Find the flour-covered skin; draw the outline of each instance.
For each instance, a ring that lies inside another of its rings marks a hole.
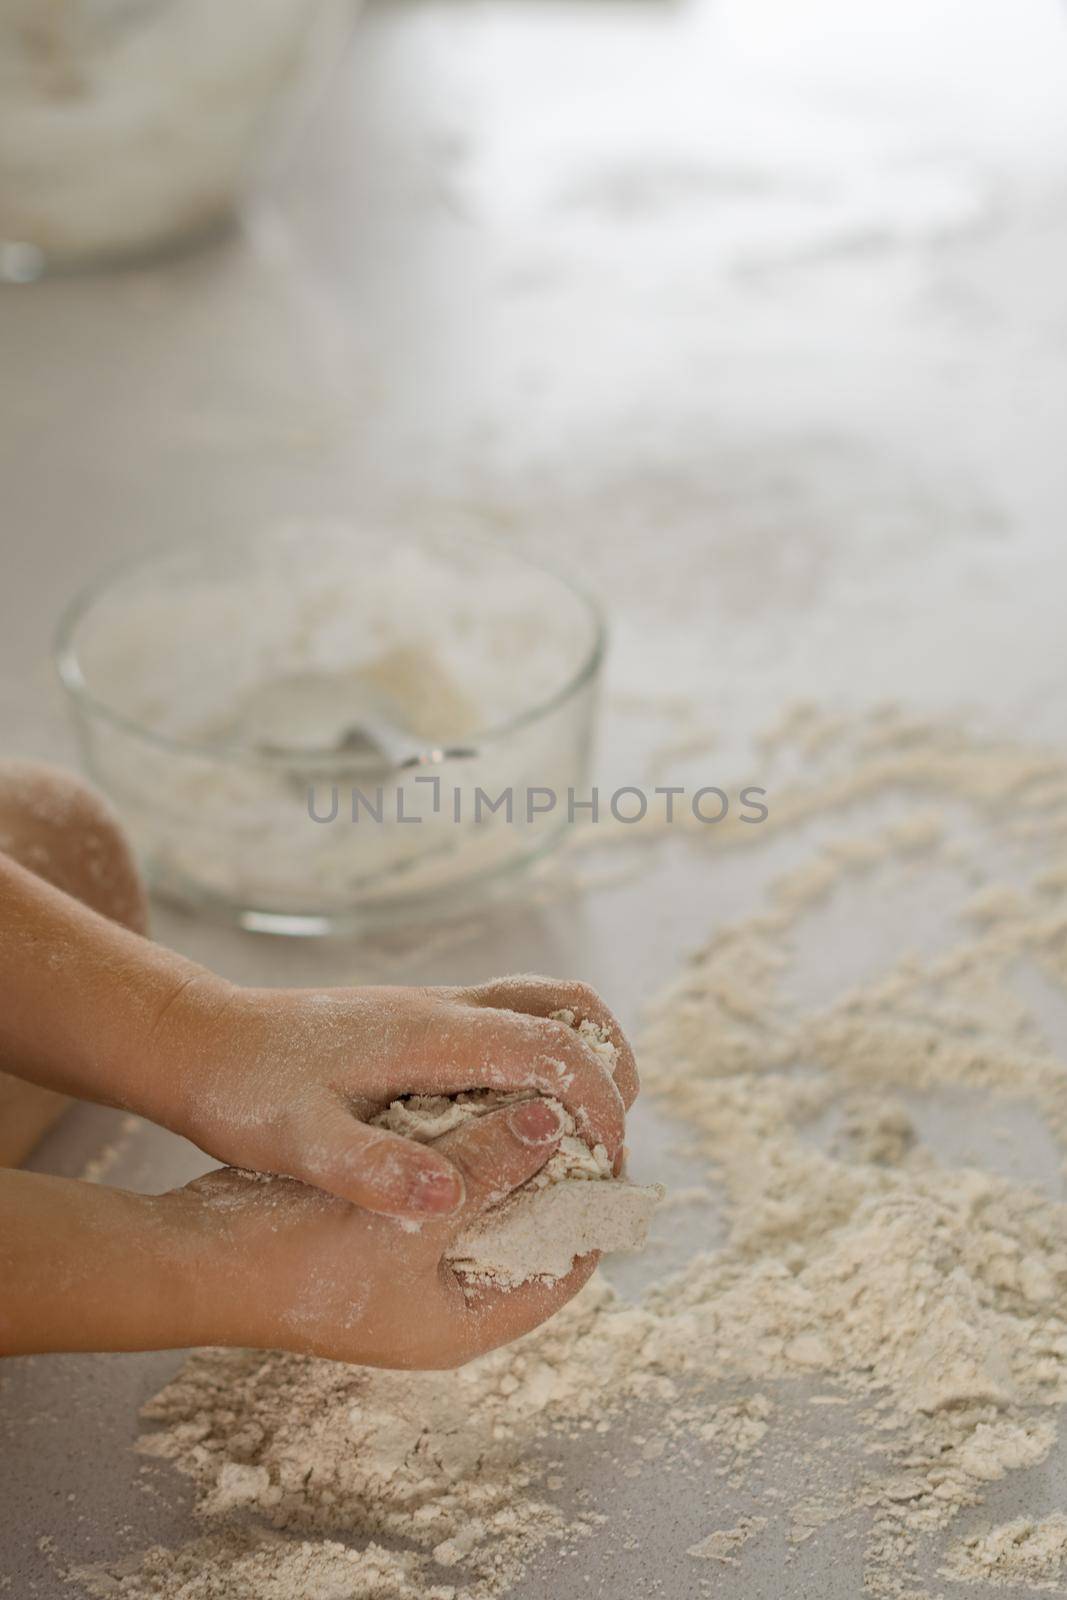
[[[447,1256],[458,1238],[491,1206],[536,1175],[558,1148],[566,1124],[559,1111],[541,1098],[518,1103],[465,1125],[442,1138],[440,1147],[464,1178],[465,1198],[454,1215],[413,1228],[401,1219],[374,1214],[295,1181],[222,1169],[196,1181],[179,1195],[188,1210],[190,1232],[202,1239],[206,1259],[224,1267],[224,1284],[210,1266],[199,1278],[196,1290],[211,1343],[289,1350],[385,1368],[426,1370],[456,1367],[538,1326],[576,1294],[596,1268],[597,1254],[587,1254],[562,1278],[505,1289],[484,1286],[475,1294],[454,1273]]]
[[[282,990],[239,987],[99,913],[0,852],[0,1067],[39,1087],[132,1110],[185,1136],[227,1165],[295,1177],[373,1211],[416,1219],[453,1214],[463,1199],[463,1178],[443,1153],[368,1125],[375,1114],[399,1096],[452,1094],[477,1089],[538,1093],[563,1103],[588,1146],[603,1145],[614,1165],[621,1163],[625,1111],[638,1089],[632,1056],[617,1023],[595,992],[582,984],[529,977],[501,980],[474,989],[385,987]],[[616,1074],[580,1026],[586,1020],[606,1031],[618,1053]],[[551,1014],[563,1010],[575,1025]]]
[[[299,1178],[375,1212],[414,1218],[453,1214],[463,1195],[462,1181],[441,1145],[427,1146],[370,1123],[375,1116],[401,1095],[449,1095],[480,1089],[541,1094],[561,1102],[589,1147],[603,1146],[616,1169],[622,1158],[625,1112],[638,1091],[633,1056],[618,1023],[594,991],[581,984],[531,977],[504,979],[474,989],[378,987],[356,989],[280,990],[237,988],[203,972],[181,988],[153,1034],[156,1057],[171,1064],[172,1101],[165,1121],[227,1164]],[[597,1036],[575,1024],[591,1021],[612,1042],[610,1059]],[[551,1014],[563,1010],[575,1025]]]
[[[223,1169],[165,1195],[143,1195],[31,1173],[0,1171],[0,1355],[64,1351],[157,1349],[210,1344],[310,1353],[366,1366],[427,1369],[455,1367],[534,1328],[564,1305],[593,1272],[597,1257],[588,1254],[559,1282],[467,1294],[446,1258],[457,1238],[490,1204],[537,1174],[561,1142],[563,1119],[546,1101],[538,1098],[513,1105],[447,1136],[442,1149],[464,1182],[465,1198],[453,1216],[420,1224],[372,1213],[294,1180]]]
[[[582,1256],[556,1283],[523,1283],[506,1296],[494,1285],[464,1294],[448,1252],[485,1209],[537,1174],[566,1137],[594,1153],[608,1174],[622,1167],[624,1111],[637,1090],[633,1059],[613,1017],[586,986],[533,978],[505,980],[478,988],[273,990],[237,987],[144,936],[144,894],[118,827],[85,786],[47,768],[0,771],[0,883],[0,1085],[7,1117],[28,1107],[6,1156],[16,1161],[63,1094],[137,1112],[189,1138],[232,1168],[172,1195],[148,1196],[0,1168],[0,1354],[74,1350],[134,1350],[231,1341],[401,1367],[454,1365],[530,1329],[558,1309],[591,1273],[600,1240],[587,1231],[567,1259]],[[474,1092],[498,1094],[501,1110],[428,1146],[372,1122],[399,1097]],[[5,1085],[4,1073],[18,1076],[15,1099]],[[111,896],[94,892],[113,877]]]

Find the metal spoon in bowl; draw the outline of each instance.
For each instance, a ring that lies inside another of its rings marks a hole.
[[[384,692],[365,683],[356,673],[332,674],[310,672],[290,675],[258,686],[247,698],[238,719],[241,742],[273,760],[286,763],[287,773],[304,785],[309,781],[335,782],[358,774],[367,783],[383,782],[397,771],[477,756],[476,749],[464,746],[418,747]]]

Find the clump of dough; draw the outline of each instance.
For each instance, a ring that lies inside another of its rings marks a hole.
[[[607,1152],[601,1144],[591,1148],[578,1136],[573,1118],[554,1100],[565,1128],[558,1147],[539,1173],[471,1223],[450,1247],[446,1257],[466,1279],[507,1288],[533,1278],[552,1282],[568,1273],[576,1259],[592,1251],[639,1251],[645,1244],[650,1218],[664,1195],[661,1185],[638,1186],[613,1177]],[[474,1118],[527,1097],[521,1094],[478,1091],[453,1096],[415,1096],[397,1100],[375,1119],[376,1124],[420,1142],[433,1142]],[[606,1031],[585,1019],[576,1028],[613,1072],[618,1053]],[[575,1027],[574,1013],[561,1010],[554,1017]]]

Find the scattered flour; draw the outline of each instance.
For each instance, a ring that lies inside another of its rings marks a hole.
[[[745,1518],[735,1526],[728,1529],[716,1530],[697,1543],[689,1547],[686,1553],[691,1557],[700,1560],[711,1560],[730,1565],[737,1565],[737,1553],[757,1533],[766,1525],[766,1518]]]
[[[1062,1156],[1067,1149],[1067,1068],[1047,1041],[1019,976],[1025,968],[1062,1005],[1067,982],[1067,762],[1041,751],[984,742],[884,710],[859,720],[823,719],[809,707],[776,730],[765,750],[797,775],[777,789],[769,824],[735,836],[748,848],[793,833],[808,861],[768,887],[754,915],[716,930],[650,1008],[641,1055],[646,1094],[677,1121],[720,1201],[718,1241],[630,1303],[598,1279],[536,1333],[453,1374],[373,1372],[281,1353],[201,1351],[146,1408],[145,1455],[171,1462],[192,1481],[206,1532],[197,1543],[79,1576],[88,1594],[134,1600],[423,1600],[485,1600],[504,1595],[533,1560],[611,1539],[613,1563],[642,1539],[642,1527],[607,1519],[583,1491],[564,1493],[563,1459],[595,1460],[619,1489],[647,1471],[651,1488],[692,1474],[705,1516],[686,1528],[682,1493],[671,1499],[679,1560],[703,1547],[745,1564],[748,1548],[707,1533],[708,1515],[729,1535],[759,1517],[785,1537],[786,1565],[820,1538],[856,1565],[856,1591],[879,1600],[925,1600],[951,1578],[1047,1586],[1063,1576],[1063,1518],[988,1524],[953,1542],[951,1526],[963,1508],[980,1508],[1000,1478],[1049,1459],[1067,1398],[1067,1208],[1054,1191],[976,1157],[938,1155],[923,1136],[925,1108],[943,1096],[969,1097],[995,1127],[998,1105],[1024,1103]],[[875,951],[866,976],[805,1006],[792,976],[831,915],[855,931],[904,882],[946,898],[943,937],[915,950]],[[964,813],[963,828],[941,826],[951,809]],[[726,835],[692,834],[718,851]]]
[[[1035,1589],[1059,1589],[1067,1569],[1067,1515],[1059,1512],[1041,1520],[1019,1518],[982,1534],[963,1539],[954,1546],[950,1559],[943,1571],[944,1576],[1007,1585],[1025,1585]]]

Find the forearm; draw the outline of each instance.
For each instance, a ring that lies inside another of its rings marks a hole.
[[[0,1170],[0,1355],[63,1351],[119,1351],[182,1347],[211,1340],[211,1258],[205,1260],[196,1228],[190,1228],[183,1194],[145,1196],[69,1180],[10,1170]]]
[[[34,875],[0,852],[0,1069],[41,1085],[83,1098],[138,1111],[164,1122],[178,1086],[171,1079],[181,1067],[161,1058],[157,1045],[165,1017],[188,989],[203,989],[207,1006],[216,988],[221,998],[227,986],[197,965],[102,916]]]

